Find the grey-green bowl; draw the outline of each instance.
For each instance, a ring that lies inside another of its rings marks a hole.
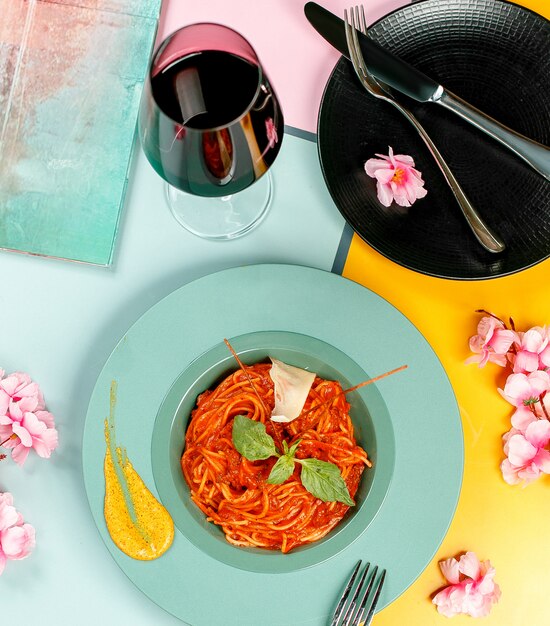
[[[309,567],[331,558],[348,546],[366,531],[382,505],[391,481],[395,457],[395,445],[392,424],[384,401],[374,383],[348,394],[347,398],[358,444],[366,450],[374,466],[364,470],[356,497],[356,506],[350,509],[341,522],[324,538],[314,543],[299,547],[287,554],[265,549],[236,547],[227,542],[222,530],[214,524],[206,521],[205,515],[192,501],[180,465],[188,419],[200,393],[214,386],[237,367],[235,360],[222,341],[194,360],[173,384],[159,409],[155,422],[152,441],[152,469],[159,496],[171,515],[177,528],[190,542],[214,559],[244,570],[266,573],[285,573]],[[271,356],[289,364],[316,372],[321,378],[338,380],[345,389],[371,377],[351,359],[335,347],[312,337],[292,332],[274,331],[270,332],[254,332],[229,339],[242,361],[249,364],[265,361]]]

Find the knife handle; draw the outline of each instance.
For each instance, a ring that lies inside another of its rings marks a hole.
[[[458,115],[509,149],[532,167],[536,171],[550,181],[550,148],[526,137],[500,123],[447,90],[443,90],[441,96],[434,101]]]

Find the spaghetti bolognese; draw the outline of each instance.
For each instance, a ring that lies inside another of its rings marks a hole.
[[[351,498],[355,496],[363,470],[371,465],[366,452],[357,444],[346,398],[339,382],[315,376],[299,417],[287,423],[274,422],[270,417],[274,406],[274,383],[270,375],[271,363],[258,363],[242,367],[228,376],[212,390],[207,390],[199,396],[186,433],[181,466],[193,500],[211,522],[220,526],[229,542],[234,545],[280,550],[285,554],[298,546],[320,540],[339,523],[350,507],[342,501],[326,501],[307,490],[301,479],[302,468],[301,460],[314,459],[336,466]],[[278,459],[272,457],[251,461],[237,451],[231,432],[237,415],[261,423],[281,453],[291,450],[297,460],[289,477],[279,484],[267,482]]]

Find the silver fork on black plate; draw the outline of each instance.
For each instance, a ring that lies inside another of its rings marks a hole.
[[[487,250],[493,253],[503,252],[505,245],[501,239],[490,230],[466,196],[455,177],[432,140],[424,128],[412,113],[392,96],[390,88],[370,74],[362,54],[357,34],[358,27],[366,36],[367,32],[366,21],[363,6],[357,6],[349,9],[349,20],[347,10],[344,11],[344,19],[346,34],[346,39],[353,67],[363,87],[373,96],[390,103],[400,111],[413,125],[425,143],[449,185],[469,225],[480,244]]]

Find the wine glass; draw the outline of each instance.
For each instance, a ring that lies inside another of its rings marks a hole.
[[[139,131],[143,150],[154,169],[167,183],[168,204],[179,223],[196,235],[210,239],[231,239],[247,233],[266,215],[272,196],[272,181],[268,170],[280,149],[283,136],[283,116],[276,96],[251,45],[243,36],[226,26],[212,23],[197,23],[179,29],[163,41],[152,57],[142,96],[139,117]]]

